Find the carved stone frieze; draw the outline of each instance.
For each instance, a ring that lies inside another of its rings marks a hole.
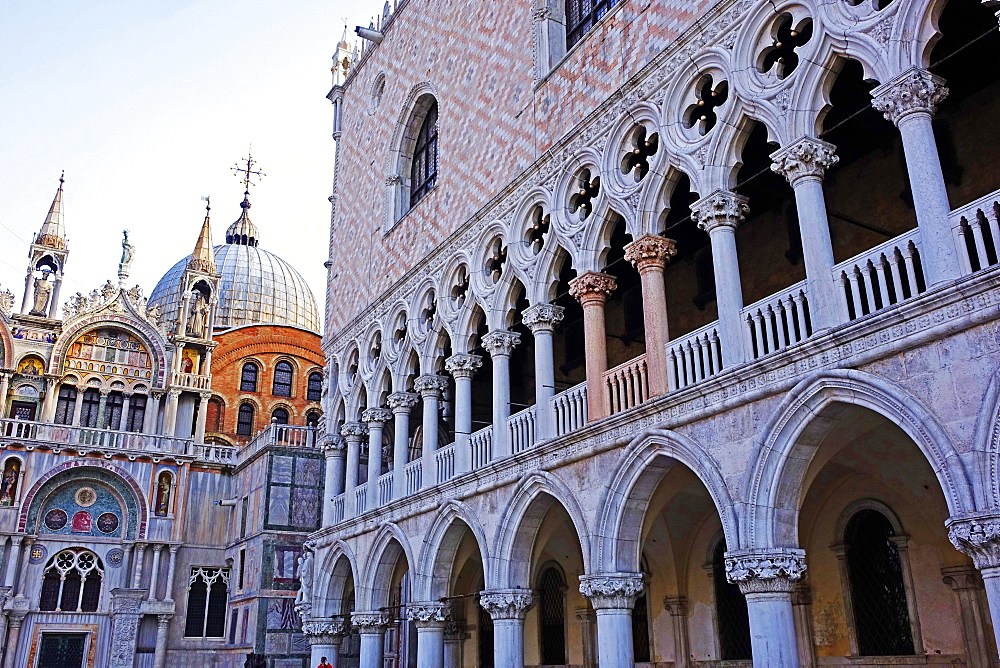
[[[564,308],[553,304],[545,303],[540,303],[534,305],[523,311],[522,316],[522,323],[534,333],[540,331],[553,331],[564,318]]]
[[[445,360],[445,369],[455,378],[471,378],[482,365],[482,357],[477,355],[465,354],[455,354]]]
[[[651,267],[661,268],[677,254],[676,241],[657,235],[647,234],[626,245],[624,249],[624,259],[632,264],[641,272],[646,268]]]
[[[418,628],[444,627],[451,620],[452,614],[452,606],[446,603],[436,602],[419,602],[407,604],[407,617]]]
[[[744,594],[781,592],[790,593],[794,590],[796,583],[805,577],[806,569],[804,550],[792,548],[773,548],[764,550],[750,550],[727,552],[725,559],[726,576],[729,581],[738,585]]]
[[[483,591],[480,596],[480,605],[491,617],[494,621],[504,619],[512,619],[523,620],[526,613],[535,603],[534,595],[530,590],[516,589],[512,590],[503,590]]]
[[[643,575],[634,573],[604,573],[600,574],[580,576],[580,591],[583,596],[589,599],[595,610],[606,609],[626,609],[631,610],[635,603],[636,598],[641,594],[644,588]]]
[[[980,570],[1000,567],[1000,513],[984,513],[963,517],[950,519],[948,523],[948,536],[950,541],[956,549],[967,555],[972,559],[975,566]]]
[[[803,137],[771,154],[773,162],[771,166],[772,171],[783,176],[794,186],[801,178],[823,178],[827,169],[839,163],[839,157],[835,154],[836,147],[830,143],[810,137]]]
[[[944,79],[925,70],[917,68],[912,68],[905,71],[892,80],[875,88],[871,93],[873,108],[883,113],[886,119],[898,125],[903,118],[914,113],[925,113],[933,115],[936,111],[937,107],[947,96],[949,92]]]
[[[487,333],[482,339],[482,346],[492,357],[503,356],[510,356],[513,350],[521,341],[521,335],[515,332],[504,330],[494,330]]]

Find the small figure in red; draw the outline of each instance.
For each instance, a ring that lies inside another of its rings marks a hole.
[[[327,657],[323,656],[323,658],[322,656],[320,662],[317,667],[318,668],[333,668],[333,666],[327,661]]]

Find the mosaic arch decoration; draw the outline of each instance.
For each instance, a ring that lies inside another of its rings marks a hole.
[[[153,375],[152,357],[146,344],[137,336],[123,329],[112,327],[100,327],[86,332],[73,341],[68,350],[63,365],[64,372],[74,370],[98,373],[107,376],[112,375],[151,380]]]

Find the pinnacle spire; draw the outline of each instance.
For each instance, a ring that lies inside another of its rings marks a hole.
[[[192,255],[188,265],[188,269],[212,274],[216,273],[213,244],[211,238],[210,207],[210,201],[205,198],[208,203],[206,206],[206,213],[202,227]]]
[[[59,249],[66,249],[65,231],[63,219],[63,193],[64,171],[59,180],[59,186],[45,220],[34,242],[39,245]]]

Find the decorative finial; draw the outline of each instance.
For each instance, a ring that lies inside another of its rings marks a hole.
[[[201,200],[206,202],[206,214],[207,216],[211,209],[210,204],[210,194],[209,196],[205,196],[201,197]]]
[[[61,175],[59,180],[60,184],[60,188],[61,187],[65,180],[65,170],[62,170]]]
[[[244,185],[245,190],[245,194],[249,195],[249,185],[257,185],[252,181],[252,177],[256,176],[258,180],[267,175],[260,170],[254,170],[253,168],[257,163],[252,156],[248,148],[248,156],[240,161],[231,169]],[[247,167],[241,167],[244,160]],[[239,177],[242,172],[243,176]]]

